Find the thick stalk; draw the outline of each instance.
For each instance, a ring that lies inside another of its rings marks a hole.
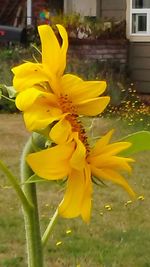
[[[36,191],[36,187],[35,183],[25,183],[25,182],[33,173],[31,169],[29,167],[26,162],[26,156],[34,150],[32,146],[32,139],[30,138],[26,145],[24,149],[22,158],[21,163],[21,177],[23,185],[23,190],[25,195],[28,200],[28,201],[32,203],[32,208],[31,208],[27,210],[23,208],[25,224],[26,236],[27,245],[28,261],[28,267],[43,267],[43,255],[42,250],[41,237],[39,219],[37,200]]]

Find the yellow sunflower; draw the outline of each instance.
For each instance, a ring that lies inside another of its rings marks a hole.
[[[76,117],[80,115],[94,116],[102,112],[111,99],[107,96],[98,97],[106,90],[106,81],[84,81],[80,78],[71,74],[63,74],[66,66],[66,56],[68,45],[68,38],[67,33],[63,26],[57,25],[58,32],[62,39],[61,46],[54,32],[49,25],[43,25],[38,27],[42,48],[42,63],[35,63],[27,62],[19,66],[12,69],[14,74],[13,85],[18,93],[16,100],[16,105],[24,114],[24,118],[27,128],[31,131],[44,129],[50,124],[55,121],[59,121],[63,120],[62,127],[65,125],[64,132],[68,127],[68,131],[72,131],[70,124],[71,116]]]
[[[121,142],[109,143],[113,130],[111,130],[97,142],[93,148],[90,148],[86,142],[84,145],[78,137],[78,133],[73,133],[74,137],[72,141],[63,144],[59,144],[53,147],[34,153],[27,155],[27,161],[29,165],[36,174],[41,177],[48,180],[57,180],[67,178],[67,188],[63,199],[58,208],[60,215],[67,218],[72,218],[81,215],[84,221],[88,222],[90,218],[92,190],[92,178],[93,176],[101,180],[109,180],[123,187],[131,196],[135,196],[135,194],[127,182],[119,172],[121,170],[130,172],[131,170],[129,163],[134,162],[133,158],[122,157],[117,154],[131,146],[131,143],[127,142]]]

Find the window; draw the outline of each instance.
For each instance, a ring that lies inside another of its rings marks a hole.
[[[132,3],[132,8],[150,8],[150,1],[148,0],[133,0]]]
[[[134,34],[139,33],[143,34],[141,33],[147,34],[147,15],[146,13],[143,13],[139,14],[132,14],[132,33]]]
[[[137,36],[139,35],[150,36],[150,0],[131,0],[130,5],[130,35]]]

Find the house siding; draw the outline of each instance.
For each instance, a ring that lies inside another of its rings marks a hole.
[[[117,20],[121,20],[126,18],[126,0],[97,0],[97,7],[101,9],[97,14],[104,18],[113,18]]]
[[[118,52],[111,47],[111,48],[100,46],[101,47],[96,46],[91,49],[91,51],[85,46],[81,49],[76,46],[72,46],[76,54],[83,58],[87,57],[90,59],[106,60],[107,58],[115,60],[120,57],[120,63],[125,63],[130,75],[130,79],[136,84],[136,88],[139,93],[144,94],[150,93],[150,42],[145,42],[144,36],[142,36],[142,42],[137,42],[131,41],[129,35],[129,49],[125,49],[130,53],[124,52],[122,54],[122,48],[119,48]],[[98,18],[104,18],[109,20],[113,18],[117,21],[118,20],[124,20],[129,21],[129,8],[130,0],[96,0],[96,14]],[[75,0],[64,0],[64,3],[69,2],[71,6],[66,6],[66,11],[75,11],[73,5],[72,5]],[[85,0],[81,1],[78,1],[78,10],[85,2]],[[87,10],[88,4],[85,10]],[[87,13],[83,15],[88,15]],[[128,22],[127,25],[128,27]]]
[[[90,1],[92,0],[82,0],[84,1],[78,0],[64,0],[64,13],[78,13],[82,16],[94,16],[95,18],[96,14],[96,6],[97,8],[96,2],[97,4],[96,0]]]
[[[78,13],[79,13],[84,16],[96,16],[96,0],[83,0],[85,1],[77,0],[72,0],[72,6],[74,10]]]
[[[145,42],[140,43],[134,42],[136,43],[130,42],[129,51],[129,65],[130,75],[132,80],[135,84],[138,92],[145,94],[150,93],[150,43],[143,43]]]
[[[92,0],[94,1],[88,0],[82,0],[84,1],[78,0],[64,0],[64,13],[70,13],[75,12],[79,13],[84,16],[94,16],[106,18],[115,18],[116,20],[125,19],[126,17],[126,0]]]

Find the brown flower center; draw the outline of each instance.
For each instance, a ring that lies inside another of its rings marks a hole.
[[[89,149],[88,138],[85,130],[80,120],[79,119],[79,115],[77,114],[77,110],[76,106],[74,106],[72,101],[71,101],[67,95],[61,95],[58,100],[59,101],[59,105],[63,113],[69,113],[66,117],[66,118],[70,123],[72,127],[72,131],[74,132],[78,132],[79,136],[79,138],[81,141],[85,146],[88,153]]]

